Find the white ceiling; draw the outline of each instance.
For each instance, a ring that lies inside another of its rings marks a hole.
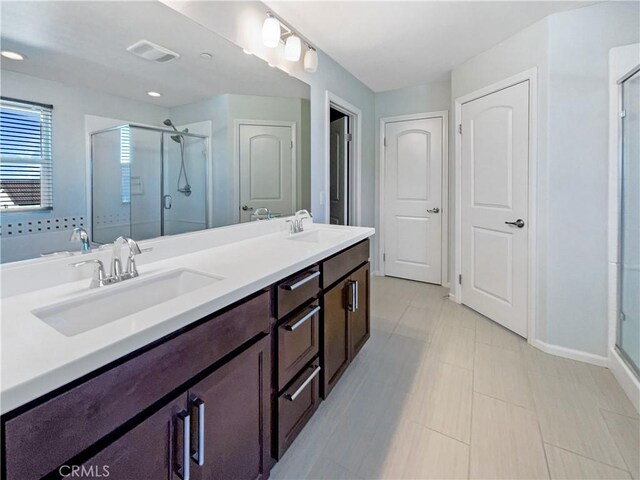
[[[569,1],[382,1],[288,1],[266,0],[268,6],[307,38],[373,90],[377,92],[447,80],[452,68],[497,44],[524,28],[552,13],[584,6],[595,2]]]
[[[216,95],[227,93],[309,98],[309,86],[275,68],[271,68],[262,60],[254,56],[245,55],[239,47],[158,1],[46,1],[32,2],[3,0],[0,4],[2,49],[15,50],[28,55],[28,60],[20,62],[3,59],[1,68],[168,107],[191,103]],[[126,51],[127,47],[143,38],[180,53],[182,57],[163,64],[159,64],[142,59]],[[150,90],[163,92],[162,98],[152,98],[145,93]],[[201,52],[211,52],[213,60],[205,60],[200,57]]]

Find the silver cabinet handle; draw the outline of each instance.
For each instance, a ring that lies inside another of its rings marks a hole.
[[[510,222],[506,221],[505,224],[519,228],[523,228],[525,226],[525,222],[521,219],[518,219],[514,222]]]
[[[292,394],[285,393],[284,396],[287,400],[291,401],[295,401],[298,396],[303,392],[306,386],[310,384],[315,377],[320,373],[321,367],[317,366],[311,374],[296,391]]]
[[[321,310],[321,306],[311,306],[312,310],[309,312],[303,317],[297,321],[292,325],[287,325],[283,328],[288,331],[293,331],[295,330]]]
[[[247,211],[253,208],[247,205],[243,205],[242,208],[243,211]]]
[[[192,397],[192,408],[197,409],[197,426],[197,449],[191,451],[191,457],[199,467],[204,465],[204,450],[205,416],[205,405],[203,400],[196,396]]]
[[[172,207],[172,196],[167,194],[168,195],[164,195],[163,200],[163,207],[166,209],[171,209]]]
[[[307,276],[295,283],[290,285],[283,285],[282,288],[289,291],[293,291],[312,280],[320,276],[320,271],[317,271]]]
[[[347,310],[353,312],[355,312],[358,307],[357,290],[357,281],[350,280],[349,282],[350,292],[350,300],[348,305],[347,306]]]
[[[190,476],[189,461],[190,463],[190,416],[186,409],[177,414],[178,419],[181,421],[183,429],[182,452],[182,465],[176,465],[176,475],[183,480],[189,480]]]
[[[440,209],[437,207],[433,208],[435,209],[427,209],[427,212],[432,214],[436,214],[440,212]]]
[[[354,311],[358,310],[359,306],[359,283],[360,282],[356,281],[354,283]]]

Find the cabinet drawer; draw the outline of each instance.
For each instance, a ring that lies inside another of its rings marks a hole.
[[[282,389],[310,360],[318,354],[319,344],[320,306],[315,302],[289,320],[278,326],[277,330],[278,352],[278,389]]]
[[[360,265],[368,261],[369,257],[369,240],[367,239],[341,252],[326,260],[322,264],[322,287],[324,290],[346,275]]]
[[[277,299],[277,318],[281,319],[288,314],[318,294],[320,290],[320,272],[318,266],[313,266],[293,276],[278,284],[276,291]]]
[[[279,460],[312,416],[319,404],[319,376],[320,368],[316,362],[302,372],[294,382],[278,399],[278,458]]]
[[[40,478],[85,449],[235,349],[262,332],[268,333],[270,324],[270,294],[265,292],[176,336],[138,354],[127,360],[5,422],[5,453],[7,478],[31,479]]]

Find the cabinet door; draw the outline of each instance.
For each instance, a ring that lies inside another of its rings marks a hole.
[[[207,479],[259,479],[268,477],[271,433],[270,426],[270,338],[266,337],[202,380],[189,391],[191,419],[191,447],[192,451],[191,478],[195,480]]]
[[[350,317],[349,321],[350,335],[350,358],[352,360],[366,342],[370,336],[370,310],[369,306],[370,296],[370,266],[368,262],[350,276],[351,285],[353,285],[351,295],[355,295],[356,300],[351,302],[353,304],[351,313],[349,312]]]
[[[347,281],[342,281],[324,294],[323,323],[323,360],[321,373],[323,381],[322,397],[326,398],[333,387],[337,382],[348,365],[350,345],[349,339],[348,314],[346,307],[346,296],[348,288]]]
[[[184,433],[184,424],[180,414],[186,414],[187,397],[185,392],[108,446],[82,465],[77,466],[70,464],[60,467],[57,472],[64,477],[87,478],[107,477],[111,480],[152,479],[174,479],[172,471],[181,469],[183,460]]]

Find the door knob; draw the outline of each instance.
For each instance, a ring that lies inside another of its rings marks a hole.
[[[436,214],[440,212],[440,209],[437,207],[433,208],[435,209],[427,209],[427,212],[432,214]]]
[[[242,208],[243,211],[247,211],[253,208],[251,207],[250,207],[247,205],[243,205]]]
[[[518,219],[514,222],[505,222],[505,224],[519,228],[523,228],[525,226],[525,222],[521,219]]]

